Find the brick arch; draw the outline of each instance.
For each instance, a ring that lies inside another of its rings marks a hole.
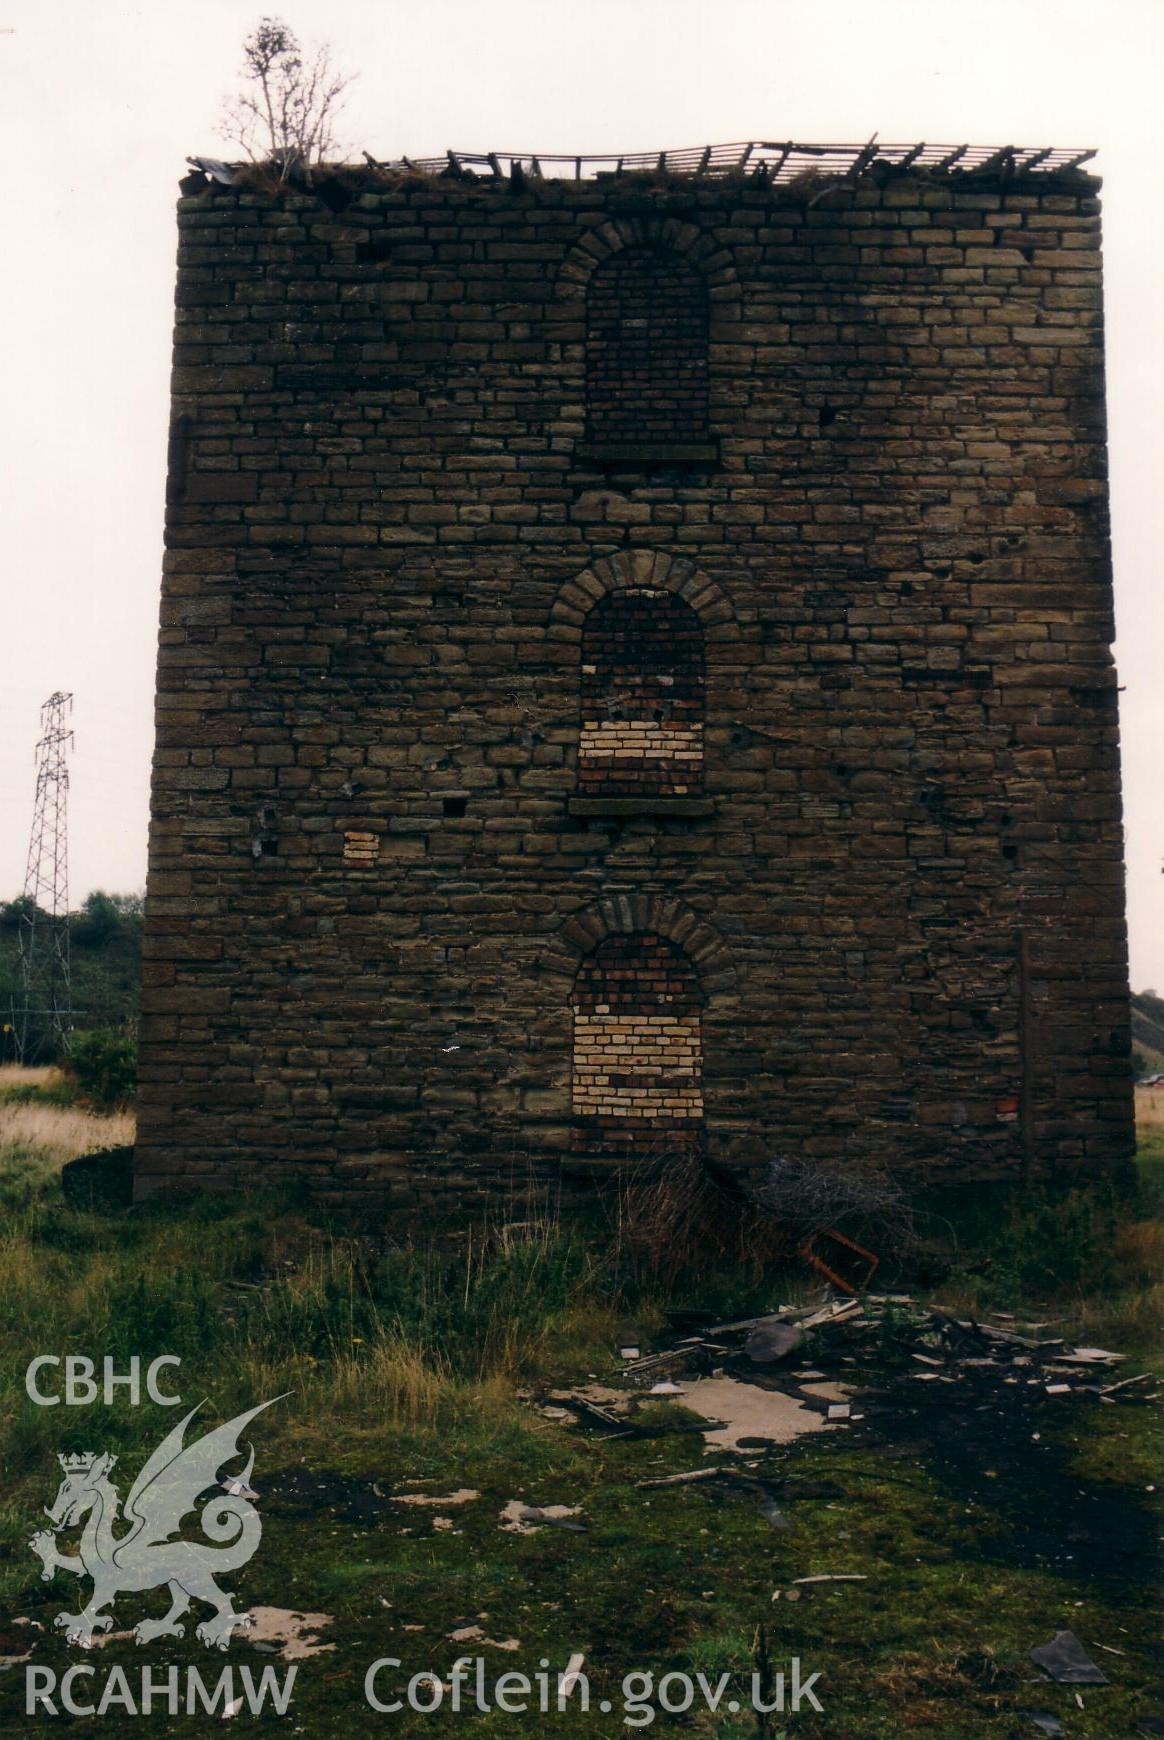
[[[621,589],[658,588],[673,592],[692,608],[702,622],[708,646],[718,642],[737,643],[740,633],[735,611],[727,593],[684,558],[674,558],[662,551],[625,551],[597,561],[562,585],[551,608],[548,631],[549,639],[580,646],[584,621],[599,599]]]
[[[599,266],[619,252],[631,248],[670,249],[690,262],[704,276],[712,304],[739,298],[740,287],[732,254],[722,243],[695,226],[673,217],[652,214],[638,217],[615,217],[593,227],[570,249],[559,271],[556,289],[559,300],[570,302],[584,299],[592,275]]]
[[[605,895],[572,916],[562,928],[557,958],[550,964],[572,990],[580,963],[607,938],[638,933],[659,935],[678,946],[693,964],[703,991],[709,997],[736,990],[736,975],[730,955],[718,932],[682,901],[663,895],[637,892]]]

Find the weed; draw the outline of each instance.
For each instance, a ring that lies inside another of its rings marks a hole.
[[[583,1650],[601,1696],[631,1667],[731,1673],[733,1697],[752,1671],[756,1625],[780,1622],[771,1653],[821,1670],[826,1716],[797,1719],[806,1740],[843,1733],[884,1740],[916,1728],[941,1740],[977,1740],[1017,1722],[1030,1670],[1025,1651],[1061,1623],[1121,1649],[1111,1683],[1075,1722],[1082,1740],[1132,1733],[1154,1673],[1155,1592],[1117,1556],[1106,1583],[1096,1573],[1097,1546],[1057,1540],[1053,1521],[1026,1540],[1010,1440],[990,1425],[988,1473],[944,1447],[888,1462],[852,1436],[824,1434],[768,1458],[765,1472],[785,1481],[786,1529],[773,1531],[758,1506],[697,1483],[644,1493],[640,1479],[697,1465],[698,1441],[683,1433],[640,1440],[587,1436],[521,1405],[516,1387],[606,1370],[629,1323],[645,1339],[669,1311],[743,1317],[816,1288],[813,1279],[732,1241],[702,1246],[693,1207],[688,1223],[688,1267],[673,1275],[628,1228],[546,1214],[523,1223],[359,1236],[326,1224],[291,1193],[164,1203],[117,1215],[69,1206],[57,1182],[67,1125],[33,1149],[10,1135],[16,1115],[67,1109],[0,1103],[8,1210],[0,1236],[0,1449],[8,1482],[0,1514],[0,1599],[46,1626],[37,1651],[61,1669],[72,1659],[51,1632],[63,1585],[42,1585],[27,1546],[31,1520],[53,1492],[57,1453],[109,1447],[130,1477],[158,1440],[160,1409],[98,1404],[82,1409],[34,1407],[23,1391],[32,1352],[182,1357],[172,1384],[209,1420],[293,1391],[265,1415],[256,1478],[266,1506],[262,1552],[238,1579],[239,1598],[328,1611],[336,1653],[300,1677],[294,1709],[310,1740],[366,1731],[359,1689],[368,1661],[382,1653],[441,1670],[462,1650],[447,1637],[458,1618],[478,1619],[493,1637],[519,1637],[514,1667]],[[1127,1205],[1080,1191],[1006,1202],[1000,1213],[964,1215],[933,1259],[946,1275],[941,1297],[1057,1296],[1056,1310],[1103,1340],[1113,1313],[1147,1342],[1164,1313],[1158,1204],[1164,1153],[1149,1148],[1140,1198]],[[1138,1522],[1159,1461],[1157,1411],[1148,1404],[1045,1415],[1040,1446],[1021,1435],[1044,1513],[1091,1480]],[[578,1503],[585,1532],[501,1533],[496,1514],[515,1495],[531,1503]],[[484,1496],[452,1514],[453,1529],[391,1503],[407,1478],[436,1494],[473,1486]],[[691,1713],[693,1734],[755,1735],[755,1723],[721,1715]],[[866,1582],[797,1590],[795,1580],[819,1571],[861,1572]],[[90,1152],[117,1124],[80,1113],[79,1148]],[[568,1712],[557,1725],[565,1740],[599,1731]],[[483,1715],[482,1740],[513,1732],[512,1720]],[[1067,1486],[1053,1474],[1052,1436],[1070,1461]],[[137,1664],[132,1643],[111,1642],[107,1660]],[[668,1403],[658,1425],[685,1421]],[[111,1735],[130,1727],[112,1712]]]
[[[132,1033],[101,1028],[75,1033],[71,1042],[68,1065],[82,1095],[98,1107],[108,1108],[127,1103],[135,1093],[137,1074],[137,1041]]]

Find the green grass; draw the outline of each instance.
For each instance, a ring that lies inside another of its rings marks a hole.
[[[622,1336],[657,1334],[669,1306],[728,1316],[786,1299],[800,1275],[720,1272],[663,1288],[592,1227],[539,1223],[518,1235],[479,1226],[443,1239],[356,1237],[320,1220],[294,1199],[218,1200],[99,1216],[66,1207],[53,1175],[12,1161],[0,1245],[0,1595],[5,1624],[20,1616],[46,1624],[33,1660],[64,1670],[77,1656],[50,1630],[54,1613],[77,1599],[62,1576],[43,1584],[25,1542],[56,1485],[58,1451],[115,1449],[129,1479],[174,1417],[155,1406],[39,1409],[24,1394],[24,1368],[36,1352],[182,1357],[172,1384],[212,1422],[287,1390],[254,1430],[264,1539],[252,1563],[227,1579],[240,1600],[330,1613],[333,1651],[302,1663],[288,1724],[311,1739],[394,1732],[599,1735],[627,1732],[620,1713],[373,1715],[362,1700],[362,1673],[376,1656],[399,1656],[406,1674],[481,1652],[492,1675],[585,1654],[593,1698],[619,1699],[621,1677],[635,1669],[733,1675],[731,1695],[744,1698],[762,1625],[776,1667],[798,1655],[817,1683],[826,1714],[800,1713],[786,1731],[815,1740],[965,1740],[1030,1732],[1018,1710],[1053,1709],[1074,1740],[1131,1740],[1156,1678],[1156,1577],[1144,1574],[1162,1437],[1157,1408],[1076,1406],[945,1420],[893,1366],[893,1323],[885,1330],[885,1361],[847,1375],[885,1393],[893,1455],[837,1433],[749,1458],[769,1480],[789,1483],[776,1528],[749,1497],[702,1485],[643,1490],[638,1481],[699,1464],[702,1441],[688,1434],[610,1440],[544,1420],[528,1400],[561,1379],[610,1376]],[[1104,1324],[1134,1356],[1160,1372],[1157,1256],[1164,1146],[1157,1132],[1143,1147],[1140,1195],[1131,1203],[1068,1195],[1014,1204],[992,1223],[964,1219],[955,1245],[925,1253],[935,1295],[1022,1306],[1092,1335]],[[1070,1689],[1034,1683],[1026,1650],[1068,1625],[1096,1650],[1113,1684],[1084,1691],[1081,1712]],[[193,1663],[210,1679],[222,1668],[190,1636],[170,1650],[114,1642],[90,1658],[98,1668]],[[584,1532],[505,1533],[497,1526],[503,1504],[578,1504]],[[718,1740],[756,1740],[755,1718],[722,1710],[683,1717],[688,1732]],[[441,1513],[390,1502],[412,1479],[433,1494],[474,1487],[481,1499]],[[25,1732],[20,1669],[0,1676],[3,1733]],[[136,1719],[115,1713],[71,1723],[80,1733],[136,1734]],[[467,1620],[518,1651],[452,1644],[447,1634]],[[156,1731],[177,1736],[204,1732],[205,1718],[156,1716]],[[866,1582],[801,1587],[793,1579],[821,1572],[860,1572]],[[118,1624],[161,1609],[156,1597],[121,1597]],[[240,1639],[228,1660],[269,1665]]]
[[[77,1092],[75,1081],[63,1075],[59,1080],[43,1086],[32,1083],[13,1085],[0,1085],[0,1104],[70,1106],[76,1102]]]

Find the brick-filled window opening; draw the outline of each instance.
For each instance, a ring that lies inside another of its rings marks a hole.
[[[588,437],[596,442],[661,444],[706,437],[708,417],[709,323],[707,285],[701,273],[682,256],[663,248],[631,247],[612,256],[595,270],[588,285],[586,362]]]
[[[702,996],[695,969],[677,945],[658,935],[639,933],[608,937],[582,962],[574,986],[572,1099],[575,1147],[661,1149],[677,1145],[689,1146],[698,1136],[703,1116],[701,1014]]]
[[[698,795],[703,790],[705,682],[704,631],[696,611],[669,591],[642,588],[607,594],[588,614],[583,629],[581,656],[581,722],[577,788],[582,795],[680,797]]]

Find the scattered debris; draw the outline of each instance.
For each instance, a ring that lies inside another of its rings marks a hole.
[[[487,1636],[482,1628],[475,1624],[467,1624],[457,1628],[448,1634],[448,1640],[457,1643],[475,1643],[506,1651],[517,1651],[520,1647],[520,1641],[515,1638],[497,1640]]]
[[[721,1377],[702,1378],[687,1387],[685,1405],[709,1422],[723,1422],[704,1429],[707,1446],[734,1450],[760,1443],[787,1443],[804,1434],[826,1429],[824,1414],[807,1407],[802,1401],[779,1390],[768,1390],[726,1375]]]
[[[1063,1736],[1065,1731],[1058,1719],[1053,1713],[1040,1710],[1023,1710],[1018,1713],[1023,1716],[1044,1734],[1052,1737]]]
[[[1029,1652],[1030,1659],[1058,1684],[1107,1684],[1107,1678],[1086,1653],[1078,1638],[1069,1630],[1060,1630],[1055,1633],[1047,1644],[1032,1648]]]
[[[803,1340],[803,1331],[796,1325],[773,1318],[762,1319],[748,1332],[744,1347],[745,1354],[755,1364],[771,1364],[784,1360],[800,1346]]]
[[[531,1506],[518,1499],[507,1502],[500,1513],[502,1529],[509,1533],[530,1534],[543,1526],[562,1528],[581,1533],[586,1526],[568,1521],[579,1514],[580,1507],[559,1505]]]
[[[37,1634],[44,1631],[44,1626],[39,1622],[23,1616],[12,1618],[8,1625],[0,1629],[0,1673],[6,1672],[28,1660],[38,1645]]]
[[[860,1300],[855,1298],[842,1301],[833,1301],[805,1316],[801,1320],[801,1327],[806,1330],[859,1317],[862,1313],[862,1305]]]
[[[793,1579],[793,1586],[802,1586],[829,1583],[864,1581],[868,1580],[867,1574],[819,1574]]]
[[[1105,1397],[1110,1397],[1134,1386],[1138,1386],[1152,1381],[1152,1373],[1146,1373],[1124,1379],[1118,1382],[1101,1388],[1100,1394]]]
[[[221,185],[228,186],[232,185],[235,179],[235,171],[231,166],[218,159],[201,156],[187,156],[186,160],[191,166],[204,174],[213,181]]]
[[[787,1490],[794,1497],[787,1481],[775,1482],[741,1469],[738,1465],[718,1463],[714,1465],[673,1475],[644,1480],[637,1483],[642,1490],[709,1482],[714,1482],[721,1490],[753,1500],[757,1505],[761,1517],[774,1529],[783,1530],[790,1525],[778,1501]]]
[[[223,1479],[220,1483],[222,1489],[230,1495],[250,1500],[255,1500],[259,1499],[259,1494],[241,1479],[231,1477]]]
[[[570,1390],[554,1390],[548,1393],[552,1403],[562,1405],[587,1425],[598,1428],[608,1436],[631,1437],[655,1437],[678,1432],[703,1430],[699,1424],[685,1422],[678,1416],[673,1423],[637,1422],[634,1417],[645,1398],[641,1392],[615,1389],[599,1383],[592,1383]],[[650,1394],[666,1397],[687,1394],[681,1385],[653,1386]]]
[[[825,1411],[825,1404],[833,1404],[844,1403],[851,1392],[850,1387],[840,1383],[818,1378],[810,1382],[805,1382],[799,1386],[805,1398],[812,1402],[821,1403],[821,1411]]]
[[[722,1466],[708,1466],[664,1476],[649,1478],[636,1483],[640,1489],[653,1489],[717,1479],[726,1472]]]
[[[302,1612],[267,1606],[255,1606],[249,1613],[251,1624],[245,1635],[252,1646],[274,1646],[284,1661],[299,1661],[315,1655],[335,1651],[335,1644],[319,1642],[318,1632],[332,1623],[332,1615]]]
[[[879,1257],[853,1241],[833,1227],[826,1227],[812,1234],[799,1246],[798,1253],[807,1264],[826,1281],[845,1294],[855,1297],[859,1288],[868,1287],[880,1264]],[[859,1259],[861,1271],[855,1285],[840,1272],[838,1265],[850,1266],[851,1257]],[[816,1247],[822,1241],[826,1243],[827,1260]]]
[[[1084,1397],[1106,1405],[1145,1405],[1156,1399],[1151,1373],[1102,1384],[1099,1380],[1125,1357],[1107,1348],[1073,1344],[1047,1331],[1049,1325],[998,1312],[983,1320],[959,1318],[949,1307],[927,1307],[907,1294],[869,1293],[859,1298],[833,1295],[808,1306],[782,1305],[759,1315],[698,1328],[699,1317],[687,1310],[670,1314],[676,1343],[644,1354],[637,1340],[620,1345],[624,1363],[614,1384],[595,1382],[542,1395],[536,1402],[544,1418],[575,1422],[609,1437],[655,1437],[670,1431],[700,1431],[708,1449],[735,1453],[789,1442],[808,1431],[849,1430],[867,1417],[853,1405],[853,1385],[828,1380],[829,1367],[885,1364],[888,1345],[915,1382],[932,1385],[935,1404],[965,1398],[985,1407],[991,1385],[1020,1386],[1024,1397],[1057,1405]],[[638,1420],[643,1403],[667,1398],[683,1402],[671,1426],[655,1415]],[[789,1368],[806,1342],[811,1354],[800,1370]],[[875,1397],[869,1414],[879,1412]]]
[[[581,1418],[586,1424],[598,1427],[608,1433],[624,1434],[628,1429],[626,1417],[630,1409],[632,1398],[629,1392],[595,1383],[566,1390],[555,1389],[549,1392],[548,1400],[553,1404],[560,1405]]]
[[[559,1677],[558,1688],[559,1699],[565,1699],[573,1689],[579,1679],[585,1659],[584,1654],[576,1653],[569,1656],[565,1670]]]
[[[13,1627],[19,1626],[25,1629],[23,1634],[5,1629],[0,1632],[0,1673],[26,1662],[36,1648],[37,1640],[35,1633],[44,1630],[39,1623],[18,1617],[11,1622]]]
[[[450,1494],[441,1496],[428,1495],[420,1493],[408,1494],[392,1494],[392,1502],[405,1505],[439,1507],[443,1508],[463,1505],[481,1497],[480,1491],[473,1489],[459,1489]]]

